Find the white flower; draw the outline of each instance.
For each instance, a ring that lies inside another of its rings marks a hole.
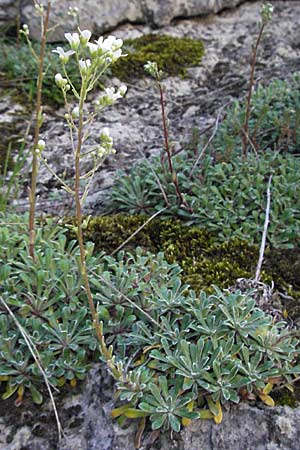
[[[35,6],[36,11],[40,14],[42,15],[44,11],[44,6],[42,4],[36,3]]]
[[[87,45],[91,54],[91,56],[96,56],[98,52],[98,48],[97,44],[91,43],[88,42]]]
[[[98,54],[102,55],[103,54],[107,55],[107,56],[112,60],[108,62],[114,62],[122,55],[122,51],[121,48],[123,44],[123,40],[122,39],[118,39],[114,36],[109,36],[105,39],[101,36],[96,42],[98,49]]]
[[[108,127],[104,127],[101,131],[100,135],[100,139],[102,140],[106,140],[111,139],[110,132],[110,131]]]
[[[65,37],[69,43],[72,49],[76,51],[78,48],[80,44],[80,38],[78,33],[65,33]]]
[[[23,33],[28,36],[29,34],[29,28],[27,24],[23,24],[22,29]]]
[[[62,77],[63,76],[59,73],[58,72],[55,76],[55,81],[58,87],[62,88],[66,86],[67,84],[67,79]]]
[[[85,74],[88,70],[91,65],[91,63],[90,59],[85,59],[87,60],[82,59],[79,61],[79,65],[82,73]]]
[[[123,40],[122,39],[118,39],[114,36],[110,35],[112,36],[108,36],[103,42],[103,47],[111,51],[115,51],[121,48],[123,44]]]
[[[124,97],[127,91],[127,87],[126,85],[122,85],[118,90],[119,94],[123,97]]]
[[[122,55],[122,49],[117,49],[119,50],[116,50],[111,53],[111,56],[112,62],[118,61],[116,60],[119,59]]]
[[[77,105],[72,111],[72,118],[78,118],[79,116],[79,108]]]
[[[117,92],[114,87],[110,88],[106,88],[103,95],[97,100],[96,104],[103,107],[105,106],[109,106],[116,102],[119,99],[123,97],[127,89],[126,86],[122,86]]]
[[[80,40],[83,45],[86,46],[92,34],[91,31],[87,30],[82,30],[84,31],[80,31]]]
[[[37,144],[37,146],[35,150],[36,150],[36,153],[40,153],[44,150],[45,146],[46,145],[44,140],[42,139],[40,139]]]
[[[68,15],[71,16],[76,17],[78,14],[78,7],[71,7],[71,5],[68,9]]]
[[[74,54],[76,52],[73,50],[63,51],[65,50],[61,47],[57,47],[56,50],[52,50],[53,53],[57,53],[59,56],[59,58],[65,65],[68,61],[70,56]]]

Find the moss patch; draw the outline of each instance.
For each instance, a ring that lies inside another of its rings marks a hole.
[[[142,229],[123,249],[133,251],[138,246],[155,253],[163,251],[168,262],[176,262],[180,264],[183,270],[182,279],[197,291],[204,290],[209,293],[213,290],[212,284],[222,288],[227,288],[235,284],[237,278],[250,278],[254,276],[258,257],[259,247],[238,239],[232,239],[227,242],[220,243],[216,234],[199,228],[182,225],[181,221],[155,219]],[[291,318],[300,317],[300,287],[298,273],[296,269],[300,262],[300,249],[281,250],[268,248],[266,252],[262,275],[262,281],[267,282],[274,280],[276,288],[293,296],[297,302],[289,300],[285,306]],[[114,215],[110,216],[92,218],[85,233],[86,240],[94,241],[96,252],[103,251],[109,254],[116,249],[148,219],[143,216]]]
[[[204,53],[204,47],[202,41],[196,40],[189,38],[178,38],[166,35],[159,35],[149,34],[136,39],[125,41],[125,50],[128,56],[117,61],[112,68],[113,75],[125,81],[129,81],[133,79],[145,76],[144,65],[148,60],[157,62],[159,69],[172,76],[178,76],[185,77],[187,68],[199,65]]]
[[[276,406],[282,406],[286,405],[292,408],[295,408],[299,406],[300,400],[300,383],[298,382],[292,387],[294,388],[294,392],[289,391],[287,388],[281,390],[275,391],[270,394],[273,399],[274,399]]]

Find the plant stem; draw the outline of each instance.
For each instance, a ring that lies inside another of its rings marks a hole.
[[[258,49],[263,33],[265,26],[264,21],[261,25],[257,38],[256,43],[253,49],[251,62],[251,66],[250,79],[247,98],[246,103],[246,109],[245,120],[243,125],[242,148],[242,153],[244,157],[247,157],[247,147],[248,135],[250,115],[251,101],[254,82],[254,77],[255,69],[257,58],[257,53]]]
[[[89,281],[86,264],[86,252],[83,238],[82,223],[82,201],[80,193],[80,164],[81,152],[83,141],[83,127],[84,117],[83,108],[87,93],[86,81],[83,81],[81,89],[79,107],[79,122],[77,134],[78,140],[75,155],[75,187],[74,191],[76,208],[77,234],[78,242],[80,250],[80,268],[92,318],[94,328],[99,342],[101,354],[103,355],[109,366],[114,376],[120,380],[122,373],[114,363],[113,358],[112,347],[107,348],[104,337],[102,324],[99,321],[98,315],[95,307]]]
[[[29,254],[34,260],[35,230],[35,221],[36,199],[36,188],[38,171],[39,161],[37,153],[36,155],[36,150],[39,138],[41,124],[42,106],[42,87],[44,74],[43,71],[45,51],[46,42],[51,6],[51,2],[48,2],[47,6],[46,15],[44,21],[42,33],[41,44],[39,59],[39,67],[37,83],[37,92],[35,122],[35,127],[34,140],[32,148],[32,165],[31,186],[29,189],[29,203],[30,207],[29,216],[29,224],[28,228],[29,234]]]
[[[179,187],[177,175],[173,165],[172,158],[172,149],[169,142],[168,128],[167,123],[167,119],[165,109],[163,89],[160,81],[157,81],[158,86],[160,95],[160,103],[161,107],[162,119],[164,139],[165,148],[167,155],[168,165],[170,173],[172,177],[172,181],[174,185],[176,193],[181,205],[184,205],[187,209],[191,210],[191,209],[184,198],[181,192]]]

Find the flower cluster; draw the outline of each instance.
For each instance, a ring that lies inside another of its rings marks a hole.
[[[158,67],[157,63],[152,61],[147,61],[147,62],[144,66],[144,70],[154,78],[157,80],[159,80],[161,79],[163,75],[163,71],[159,70]]]
[[[70,48],[66,50],[61,47],[57,47],[53,52],[57,54],[62,64],[62,73],[55,74],[55,81],[57,85],[61,90],[65,101],[67,111],[64,116],[70,131],[72,142],[73,140],[73,133],[81,133],[80,141],[83,147],[88,137],[91,125],[97,113],[104,108],[112,105],[119,99],[125,96],[128,87],[122,85],[117,89],[113,87],[105,89],[95,103],[93,112],[84,108],[88,93],[92,90],[99,79],[108,68],[112,64],[123,55],[122,50],[123,41],[113,36],[108,36],[107,38],[99,37],[94,43],[90,42],[92,35],[91,31],[87,30],[80,30],[78,27],[78,32],[66,33],[65,36]],[[100,134],[98,143],[86,150],[78,149],[74,150],[80,158],[93,157],[93,168],[81,176],[81,180],[90,180],[96,171],[100,166],[103,158],[116,152],[113,146],[113,141],[108,128],[103,128]],[[77,85],[73,83],[68,73],[68,68],[66,65],[72,55],[76,56],[77,65],[81,78],[81,87],[77,91]],[[78,101],[77,105],[70,104],[66,94],[69,90]],[[90,181],[87,181],[82,199],[84,200],[87,194]]]
[[[89,42],[92,34],[90,30],[79,30],[79,32],[70,33],[66,33],[65,36],[71,48],[71,51],[65,52],[61,47],[57,47],[57,49],[52,52],[58,53],[61,59],[65,57],[66,54],[71,55],[77,51],[81,45],[84,47],[88,47],[90,54],[92,58],[97,57],[101,57],[105,56],[107,62],[113,63],[123,56],[122,51],[123,40],[119,39],[114,36],[109,36],[106,38],[100,37],[93,43]]]
[[[105,127],[101,130],[100,135],[100,145],[97,149],[97,156],[100,160],[101,159],[107,155],[116,153],[116,151],[113,147],[113,140],[111,136],[110,135],[110,130],[106,127]]]
[[[39,156],[40,156],[45,147],[46,144],[44,140],[42,139],[38,140],[38,141],[37,145],[35,149],[35,153]]]
[[[123,85],[117,90],[113,87],[105,89],[103,94],[97,99],[96,104],[97,107],[101,107],[110,106],[114,104],[117,100],[125,96],[125,95],[127,91],[127,86]]]
[[[268,22],[272,20],[272,17],[274,9],[273,5],[270,3],[264,3],[261,8],[261,16],[263,24],[267,24]]]
[[[78,7],[71,7],[71,5],[68,9],[68,13],[66,13],[70,16],[72,16],[76,18],[78,15],[79,10]]]
[[[89,48],[90,52],[92,56],[101,56],[105,55],[105,57],[109,59],[109,62],[114,62],[122,56],[122,51],[121,46],[122,48],[123,43],[122,39],[118,39],[114,36],[108,36],[105,40],[102,36],[94,43],[89,43],[87,44]]]

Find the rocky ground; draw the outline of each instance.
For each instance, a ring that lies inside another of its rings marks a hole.
[[[169,78],[164,81],[172,138],[178,147],[190,142],[203,130],[214,122],[220,108],[234,98],[242,96],[247,86],[251,46],[255,37],[261,2],[251,1],[215,16],[185,20],[180,20],[156,32],[180,36],[199,38],[205,43],[206,53],[201,66],[189,70],[188,79]],[[58,407],[66,436],[61,444],[57,444],[56,427],[50,403],[46,401],[42,408],[25,404],[17,409],[11,401],[0,401],[0,450],[134,450],[134,426],[123,430],[111,421],[109,412],[112,406],[111,381],[96,367],[86,383],[63,397],[58,398]],[[285,407],[270,409],[243,405],[226,412],[223,423],[218,426],[210,422],[198,421],[172,440],[165,436],[151,444],[154,435],[149,434],[143,448],[149,450],[201,450],[298,450],[299,408],[295,410]],[[91,134],[91,140],[96,139],[102,126],[110,126],[118,154],[108,159],[93,181],[87,201],[86,212],[100,214],[107,206],[108,193],[117,167],[127,169],[143,155],[147,157],[160,151],[162,144],[161,119],[159,109],[158,94],[151,80],[145,79],[132,83],[125,99],[104,113],[94,124]],[[300,0],[292,1],[274,1],[275,10],[274,17],[260,48],[256,80],[267,82],[276,77],[285,78],[294,72],[300,70],[300,31],[299,26]],[[73,173],[71,149],[63,118],[64,108],[55,111],[47,107],[41,136],[47,143],[45,155],[52,168],[60,175],[66,170],[66,178],[71,179]],[[72,205],[43,165],[40,172],[38,207],[40,211],[65,214]],[[1,121],[6,122],[16,122],[17,131],[23,130],[30,119],[22,113],[22,106],[13,104],[9,98],[2,96],[0,100]],[[152,31],[145,26],[124,25],[113,33],[123,38],[136,37]],[[27,179],[20,197],[16,202],[17,209],[24,211],[27,207]],[[112,80],[112,84],[119,84],[120,80]]]
[[[34,406],[27,401],[20,407],[15,407],[12,402],[0,400],[0,450],[135,450],[135,441],[138,425],[136,421],[126,423],[122,428],[110,416],[110,412],[113,407],[112,381],[107,375],[105,369],[95,365],[85,383],[62,397],[56,397],[56,404],[64,431],[62,440],[58,444],[57,435],[57,428],[50,402],[46,402],[41,406]],[[218,426],[210,420],[195,421],[180,434],[175,433],[171,436],[167,433],[158,434],[146,428],[143,437],[140,450],[299,450],[299,432],[300,408],[292,409],[286,406],[271,408],[265,406],[242,403],[224,410],[222,423]]]
[[[209,125],[213,123],[221,107],[231,100],[244,94],[249,78],[251,48],[258,29],[260,1],[250,1],[233,10],[226,10],[220,14],[186,20],[179,20],[166,27],[155,32],[181,37],[190,37],[204,40],[205,53],[201,66],[189,69],[187,78],[169,77],[164,82],[171,136],[177,147],[181,147],[194,140]],[[103,126],[109,126],[117,149],[117,154],[107,159],[93,180],[85,209],[85,213],[100,214],[107,208],[108,191],[112,184],[116,168],[127,169],[143,155],[147,157],[160,151],[163,142],[158,92],[151,79],[146,78],[129,83],[127,97],[106,111],[95,121],[91,131],[90,142],[96,141]],[[298,19],[300,11],[300,1],[276,1],[273,21],[269,26],[260,48],[256,72],[256,81],[267,82],[277,77],[283,78],[300,69],[300,36]],[[63,108],[56,110],[46,108],[46,118],[40,135],[48,143],[44,154],[54,171],[72,182],[73,164],[68,131],[65,126],[63,116],[65,112]],[[62,215],[72,208],[70,201],[57,182],[44,166],[41,166],[38,190],[38,210],[46,212],[54,211]],[[113,32],[121,38],[137,37],[152,31],[149,27],[125,24]],[[13,107],[17,112],[16,116],[11,116],[11,103],[5,97],[1,99],[0,110],[11,117],[15,117],[24,124],[24,116],[20,115],[20,107],[14,103]],[[15,203],[19,210],[27,209],[27,180],[20,199]],[[115,79],[109,81],[109,85],[119,85],[122,81]]]

